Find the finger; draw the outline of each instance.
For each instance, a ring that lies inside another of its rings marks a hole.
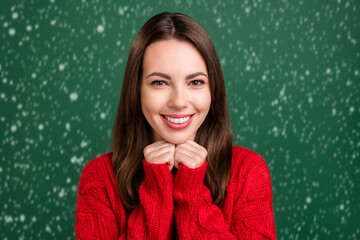
[[[172,152],[173,155],[175,151],[175,146],[173,145],[161,145],[155,152],[155,150],[151,152],[146,154],[145,157],[146,159],[152,162],[155,159],[159,156],[166,152]]]
[[[196,148],[196,152],[199,152],[197,151],[201,152],[203,158],[206,158],[207,156],[207,150],[205,148],[194,141],[193,140],[189,140],[185,143],[187,143],[192,146]]]
[[[179,164],[183,164],[191,168],[196,168],[201,166],[205,161],[207,154],[207,153],[206,149],[199,145],[192,145],[189,143],[179,144],[175,149],[175,166],[176,168]]]
[[[193,155],[197,154],[194,148],[191,147],[183,144],[183,145],[180,146],[179,144],[179,146],[175,148],[175,153],[177,152],[181,152],[189,156],[190,157],[195,156]]]
[[[175,162],[175,167],[177,167],[178,168],[180,164],[182,164],[190,168],[196,168],[202,165],[202,164],[196,161],[194,161],[192,157],[191,157],[187,154],[183,152],[176,152],[174,156]]]
[[[167,151],[160,155],[156,158],[154,163],[159,164],[167,164],[171,166],[175,165],[173,163],[174,155],[172,151]]]
[[[153,152],[155,152],[164,147],[165,146],[169,146],[173,145],[164,141],[159,141],[157,142],[156,142],[145,147],[144,150],[144,155],[147,155]]]
[[[203,158],[206,158],[202,152],[203,151],[202,149],[198,147],[187,143],[184,143],[176,147],[176,151],[181,151],[185,153],[191,157],[196,156],[194,155],[199,155]]]
[[[171,172],[174,166],[174,155],[171,156],[173,156],[171,161],[169,163],[168,161],[168,165],[170,172]]]

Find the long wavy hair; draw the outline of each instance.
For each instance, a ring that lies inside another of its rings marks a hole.
[[[198,49],[205,61],[207,68],[210,86],[211,98],[211,105],[207,116],[195,135],[195,141],[207,149],[208,153],[207,159],[208,165],[204,182],[211,192],[213,203],[220,207],[224,199],[226,187],[229,180],[231,165],[233,135],[231,129],[224,79],[220,63],[215,48],[205,30],[193,19],[183,14],[163,12],[150,18],[143,26],[135,37],[130,50],[124,76],[120,99],[111,137],[110,145],[112,149],[112,164],[121,200],[126,210],[131,212],[139,203],[138,191],[144,176],[144,171],[142,165],[143,151],[146,146],[152,143],[152,129],[142,113],[140,97],[140,90],[142,70],[142,63],[145,50],[151,43],[161,40],[172,39],[190,42]]]

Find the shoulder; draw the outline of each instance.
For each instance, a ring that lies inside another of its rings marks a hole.
[[[273,213],[272,198],[272,191],[269,171],[263,157],[254,151],[241,147],[233,147],[232,163],[231,175],[228,190],[229,205],[233,206],[232,211],[233,213],[231,221],[237,223],[244,224],[247,231],[252,231],[251,235],[262,236],[267,239],[276,239],[275,234],[275,229]]]
[[[110,152],[101,155],[93,159],[86,164],[82,171],[79,182],[79,191],[86,190],[89,185],[94,186],[92,187],[99,185],[97,186],[103,185],[109,182],[110,183],[114,177],[113,178],[113,173],[111,161],[112,153]]]
[[[240,185],[244,186],[245,185],[251,185],[257,182],[262,182],[263,184],[270,185],[270,176],[268,168],[264,159],[261,155],[252,150],[243,147],[237,146],[232,146],[232,164],[231,169],[230,182],[235,184],[239,186]]]
[[[86,225],[88,222],[87,217],[92,216],[102,216],[111,219],[117,218],[121,215],[122,207],[120,199],[117,190],[114,174],[111,163],[112,153],[105,153],[93,159],[86,164],[81,174],[79,182],[76,213],[77,225],[82,224]],[[101,218],[95,217],[99,219]]]
[[[265,164],[266,165],[263,157],[259,154],[252,150],[239,146],[233,146],[232,149],[232,170],[234,167],[234,170],[238,168],[245,168],[249,170],[255,167],[256,166]]]

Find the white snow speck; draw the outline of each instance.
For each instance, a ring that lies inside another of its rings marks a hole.
[[[119,7],[118,11],[119,15],[124,15],[125,12],[128,8],[128,6],[124,6],[124,8],[120,7]]]
[[[308,100],[309,103],[312,103],[313,102],[313,98],[311,97],[309,97]]]
[[[65,190],[62,188],[58,195],[60,197],[58,198],[63,198],[65,194]]]
[[[5,214],[4,220],[5,218],[5,223],[9,223],[13,222],[13,217],[11,216],[6,216]]]
[[[66,123],[65,126],[66,130],[70,131],[70,123]]]
[[[9,31],[9,35],[11,36],[15,35],[15,31],[16,32],[14,28],[10,28]]]
[[[13,20],[14,19],[17,19],[18,17],[18,13],[16,12],[15,11],[12,15]]]
[[[20,216],[20,221],[23,222],[25,221],[25,216],[26,215],[22,214]]]
[[[41,132],[44,128],[44,125],[43,124],[39,124],[38,127],[38,128]]]
[[[97,28],[98,33],[102,33],[104,30],[104,26],[102,25],[98,25]]]
[[[226,58],[222,58],[220,61],[220,62],[222,66],[226,64]]]
[[[101,120],[102,119],[105,119],[106,115],[106,114],[102,112],[100,115]]]
[[[17,130],[17,126],[16,125],[12,125],[11,127],[11,131],[14,132]]]
[[[88,144],[86,141],[82,140],[81,144],[79,145],[83,148],[86,147]]]
[[[32,29],[32,27],[33,26],[30,25],[26,26],[26,30],[29,31],[33,30]]]
[[[52,231],[49,225],[46,225],[46,229],[45,227],[46,231],[47,232],[52,232]]]
[[[351,114],[352,113],[356,110],[355,109],[352,105],[349,110]]]
[[[72,102],[77,100],[78,98],[78,94],[74,92],[70,94],[70,101],[72,101]]]
[[[58,67],[59,70],[62,71],[65,69],[65,65],[64,64],[60,64]]]
[[[312,200],[311,197],[307,197],[306,199],[306,203],[309,203],[307,204],[311,203]]]
[[[75,156],[73,156],[72,158],[71,156],[70,162],[73,164],[78,163],[76,164],[81,164],[83,162],[84,158],[83,157],[79,157],[79,158]]]

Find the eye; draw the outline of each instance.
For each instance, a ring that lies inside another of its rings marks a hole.
[[[166,81],[156,80],[154,81],[153,82],[152,80],[151,85],[159,86],[163,86],[167,85]]]
[[[204,84],[206,83],[202,80],[194,80],[190,82],[190,85],[199,86]]]

